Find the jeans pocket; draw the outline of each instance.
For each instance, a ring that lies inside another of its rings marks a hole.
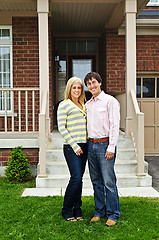
[[[109,142],[107,141],[103,142],[100,142],[100,145],[106,149],[107,149]]]

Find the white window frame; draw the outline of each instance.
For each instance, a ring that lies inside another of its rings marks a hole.
[[[148,2],[147,6],[159,6],[159,0],[157,0],[157,3],[156,0],[155,1],[154,0],[151,0]],[[154,2],[153,1],[154,1]]]
[[[10,88],[14,87],[13,86],[13,69],[12,60],[13,56],[12,49],[12,26],[0,26],[0,30],[3,29],[9,29],[10,31],[10,39],[8,40],[1,40],[0,38],[0,47],[9,47],[10,49]],[[8,112],[6,113],[11,114],[12,112],[12,101],[11,103],[11,109],[6,111]],[[3,116],[5,111],[4,110],[0,110],[0,117],[2,114]]]

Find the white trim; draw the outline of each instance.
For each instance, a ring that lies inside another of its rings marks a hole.
[[[0,24],[0,30],[3,29],[9,29],[10,31],[10,39],[8,40],[0,40],[0,47],[9,47],[10,49],[10,88],[13,88],[13,54],[12,39],[12,26],[6,26],[8,25],[4,26],[6,25],[2,26]],[[12,102],[11,104],[11,109],[8,111],[6,111],[12,113]],[[4,111],[2,111],[4,110],[0,111],[0,115],[4,115]],[[12,99],[10,100],[12,101]]]
[[[10,31],[10,39],[8,40],[0,40],[0,46],[1,44],[6,45],[12,45],[12,26],[2,25],[0,25],[0,30],[3,29],[9,29]]]
[[[136,26],[137,30],[136,31],[136,35],[157,35],[155,36],[159,35],[158,26],[159,28],[159,19],[137,19],[136,22]],[[125,24],[126,23],[122,24],[120,28],[118,30],[118,35],[125,35]]]
[[[156,1],[158,2],[153,2],[149,1],[146,6],[159,6],[159,0]]]

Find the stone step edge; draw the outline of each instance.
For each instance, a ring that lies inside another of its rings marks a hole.
[[[57,164],[62,165],[66,165],[67,167],[66,161],[64,160],[56,160],[52,159],[54,160],[48,160],[47,159],[46,164],[51,165],[59,165]],[[122,160],[118,159],[115,161],[115,165],[118,164],[124,165],[127,164],[137,164],[137,160]],[[145,163],[147,163],[146,161]]]
[[[135,174],[118,174],[117,172],[116,177],[119,178],[128,178],[128,179],[132,178],[136,178],[141,179],[149,177],[147,178],[153,178],[148,174],[146,172],[144,176],[138,176]],[[47,174],[49,175],[45,178],[40,178],[36,177],[39,179],[45,179],[43,180],[47,179],[51,179],[49,180],[53,179],[57,179],[55,180],[62,179],[60,180],[64,179],[67,179],[71,176],[69,175],[61,175],[63,176],[59,175],[53,175]],[[85,173],[83,178],[85,179],[89,178],[90,180],[90,178],[89,174]]]

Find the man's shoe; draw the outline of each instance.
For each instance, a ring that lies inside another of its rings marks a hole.
[[[100,220],[100,217],[98,217],[94,216],[91,220],[91,222],[95,222]]]
[[[108,219],[106,223],[106,226],[112,226],[116,224],[116,221],[114,221],[110,219]]]

